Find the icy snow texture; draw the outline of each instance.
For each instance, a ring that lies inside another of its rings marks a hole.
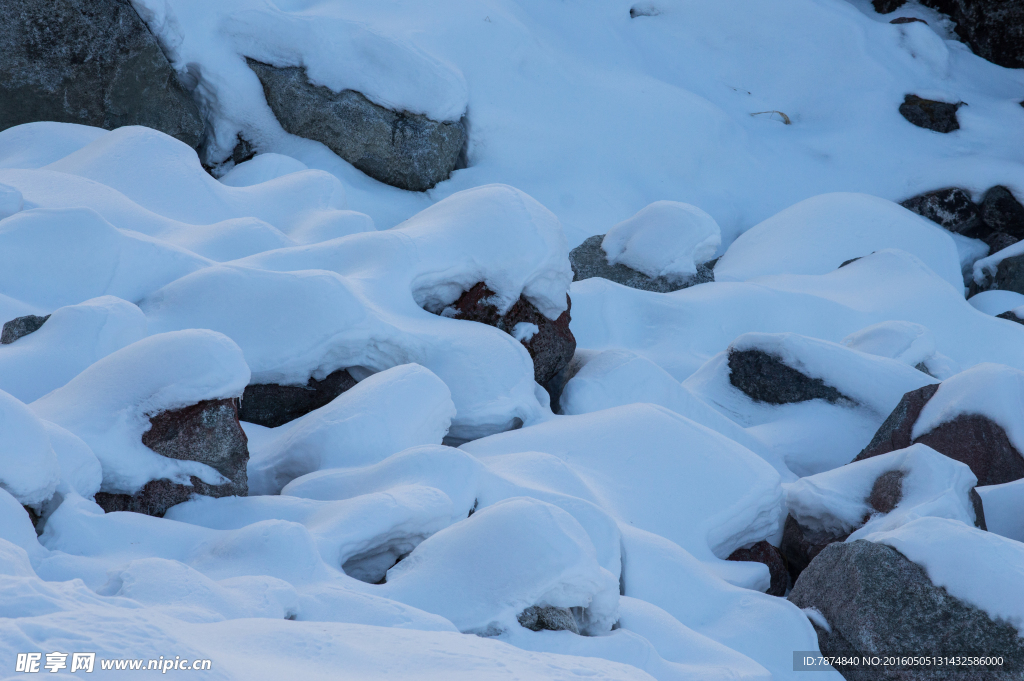
[[[846,465],[827,472],[803,478],[787,486],[786,499],[789,512],[800,524],[813,530],[822,530],[837,536],[852,533],[847,541],[860,539],[873,532],[893,530],[919,517],[942,517],[973,525],[977,519],[968,494],[978,481],[968,466],[940,454],[921,443],[911,447]],[[902,471],[902,497],[895,509],[886,514],[878,514],[867,502],[875,481],[888,471]],[[870,519],[861,526],[865,518]]]
[[[142,444],[141,437],[150,428],[149,417],[158,413],[196,404],[202,401],[240,396],[249,379],[249,370],[237,345],[220,333],[195,329],[156,335],[140,340],[99,360],[62,387],[32,403],[31,408],[37,416],[57,424],[78,436],[91,448],[103,465],[103,491],[133,494],[150,480],[165,478],[185,485],[193,474],[209,484],[220,484],[224,477],[205,464],[163,457]]]
[[[626,265],[653,278],[662,277],[674,282],[685,281],[697,272],[697,266],[711,259],[721,244],[721,232],[713,218],[695,206],[678,202],[658,201],[646,207],[630,218],[612,227],[605,236],[601,244],[609,263]]]

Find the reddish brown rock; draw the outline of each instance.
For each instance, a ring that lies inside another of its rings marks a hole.
[[[357,382],[344,368],[330,374],[320,381],[310,377],[306,385],[252,384],[246,387],[241,402],[239,413],[240,420],[267,427],[274,428],[289,422],[328,404],[341,394],[355,386]]]
[[[983,415],[962,415],[937,427],[916,439],[911,439],[912,430],[925,405],[938,390],[938,385],[932,384],[907,393],[876,433],[871,442],[854,460],[857,461],[904,448],[916,443],[922,443],[949,457],[969,466],[982,486],[1000,484],[1024,478],[1024,458],[1013,446],[1000,426]]]
[[[567,297],[568,308],[555,320],[548,319],[531,303],[522,297],[502,316],[492,302],[494,294],[482,281],[467,291],[443,314],[452,318],[479,322],[493,326],[511,335],[515,335],[517,324],[534,324],[538,330],[531,337],[520,339],[534,361],[536,382],[546,386],[570,361],[575,353],[576,341],[569,327],[570,321],[571,300]]]
[[[756,562],[765,564],[769,569],[771,579],[769,588],[766,593],[775,596],[785,596],[789,583],[789,574],[785,560],[780,550],[766,541],[761,541],[748,548],[743,548],[735,550],[727,559],[731,561]]]
[[[96,502],[106,511],[132,511],[160,517],[172,506],[187,500],[194,494],[216,497],[229,496],[246,496],[248,491],[246,466],[248,462],[247,438],[239,423],[237,407],[233,399],[204,401],[186,408],[159,413],[150,419],[151,429],[142,435],[142,443],[160,455],[179,460],[196,461],[210,466],[226,477],[229,481],[220,485],[211,485],[192,475],[190,486],[163,479],[150,481],[136,494],[114,494],[101,492],[96,495]]]

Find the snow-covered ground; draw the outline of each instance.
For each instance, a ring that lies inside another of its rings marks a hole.
[[[922,444],[853,463],[906,393],[942,382],[911,430],[914,439],[962,415],[984,414],[1024,453],[1024,326],[994,315],[1024,307],[1024,295],[1003,290],[964,296],[1024,246],[990,256],[984,242],[954,234],[894,203],[924,191],[959,185],[976,195],[999,183],[1024,198],[1024,75],[972,55],[942,15],[912,3],[895,15],[877,15],[868,0],[435,0],[224,0],[132,0],[176,69],[188,79],[211,128],[203,154],[158,131],[132,126],[111,130],[42,121],[0,130],[0,320],[51,315],[38,330],[0,347],[0,677],[8,678],[20,653],[93,652],[98,659],[210,659],[209,679],[795,679],[793,652],[819,650],[809,615],[769,589],[767,565],[727,559],[737,550],[782,540],[787,514],[807,527],[890,545],[925,568],[935,585],[1020,629],[1024,488],[1018,481],[979,489],[991,532],[976,529],[972,470]],[[283,131],[245,57],[280,66],[303,66],[316,84],[359,90],[376,104],[468,125],[467,165],[426,193],[403,191],[369,178],[321,144]],[[342,369],[359,383],[329,403],[275,429],[246,422],[248,497],[195,497],[158,516],[102,510],[96,493],[135,494],[150,480],[225,482],[212,465],[162,456],[142,443],[153,415],[238,396],[251,384],[307,385]],[[542,330],[530,322],[506,330],[457,318],[460,296],[482,281],[500,315],[526,302],[550,322],[570,308],[576,352],[556,391],[539,386],[527,342]],[[573,282],[569,250],[599,233],[610,260],[651,276],[684,279],[715,257],[715,281],[670,293],[642,291],[597,278]],[[763,352],[841,397],[774,403],[753,398],[733,381],[730,357]],[[897,111],[906,93],[969,104],[958,112],[961,129],[947,135],[911,126]],[[903,471],[903,499],[893,511],[874,515],[865,501],[880,474]],[[571,613],[573,630],[532,630],[520,624],[534,606]],[[261,153],[214,176],[202,167],[229,157],[240,134]],[[911,14],[929,22],[888,23]]]

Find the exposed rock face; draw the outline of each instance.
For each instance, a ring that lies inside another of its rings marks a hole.
[[[960,127],[955,113],[963,103],[950,103],[924,99],[916,95],[908,94],[899,108],[899,112],[911,123],[917,126],[942,133],[948,133],[956,130]]]
[[[991,255],[996,253],[1018,242],[1018,238],[1002,232],[994,232],[980,237],[989,247]]]
[[[979,209],[973,201],[970,194],[961,188],[953,187],[924,193],[901,202],[901,206],[933,221],[950,231],[958,233],[967,233],[981,226],[981,217]]]
[[[246,387],[241,402],[239,413],[239,420],[272,428],[280,426],[328,404],[341,394],[356,385],[355,379],[343,368],[330,374],[320,381],[311,377],[305,386],[299,386],[272,384],[251,384]]]
[[[160,517],[172,506],[187,500],[194,494],[216,497],[237,495],[246,496],[248,492],[246,467],[248,460],[247,438],[239,423],[234,399],[204,401],[192,406],[177,410],[163,412],[152,417],[150,430],[143,434],[142,443],[159,454],[173,459],[195,461],[209,465],[227,478],[229,482],[219,485],[209,485],[193,475],[189,486],[161,479],[150,481],[138,492],[132,495],[99,492],[95,501],[106,511],[132,511]]]
[[[604,278],[622,285],[642,290],[665,293],[686,288],[698,284],[714,281],[713,262],[700,264],[695,275],[687,281],[675,281],[660,277],[654,278],[621,264],[612,265],[608,263],[607,256],[601,245],[605,235],[596,235],[587,239],[570,252],[569,258],[574,274],[574,282],[596,277]]]
[[[985,282],[984,286],[980,287],[972,282],[971,296],[981,290],[1004,290],[1024,293],[1024,254],[1008,257],[999,262],[996,272],[989,281]]]
[[[982,486],[998,484],[1024,478],[1024,457],[1013,447],[1003,429],[985,416],[975,414],[958,416],[912,441],[911,432],[924,406],[937,393],[938,385],[932,384],[907,393],[876,433],[867,447],[858,454],[854,461],[861,460],[907,447],[915,443],[922,443],[949,457],[969,466]]]
[[[903,493],[903,480],[906,474],[900,470],[892,470],[884,473],[877,478],[866,501],[876,512],[886,514],[894,510],[902,499]]]
[[[956,34],[969,45],[974,53],[996,64],[1009,68],[1024,68],[1024,6],[1014,0],[922,0],[922,4],[930,6],[950,16],[956,24]]]
[[[776,596],[784,596],[789,585],[789,574],[785,560],[780,550],[766,541],[760,541],[749,548],[736,550],[727,559],[731,561],[756,562],[763,563],[768,567],[771,578],[770,586],[766,594]]]
[[[1009,189],[998,184],[986,191],[981,203],[981,214],[983,222],[993,231],[1007,234],[1018,240],[1024,236],[1024,206],[1020,203]]]
[[[517,338],[527,349],[534,362],[536,383],[546,386],[571,360],[576,350],[576,341],[569,327],[570,321],[571,300],[567,299],[570,307],[555,320],[548,319],[532,304],[522,297],[503,315],[499,315],[497,308],[491,301],[494,294],[480,281],[441,314],[454,318],[479,322],[493,326]]]
[[[127,0],[5,0],[0,17],[0,130],[28,122],[51,121],[75,123],[112,129],[127,125],[143,125],[167,133],[196,148],[204,133],[204,121],[195,103],[181,84],[148,28]]]
[[[845,541],[849,534],[835,534],[822,530],[812,530],[800,524],[793,516],[789,515],[785,521],[783,538],[781,544],[781,552],[785,559],[791,582],[795,584],[799,576],[819,553],[832,543]]]
[[[907,0],[872,0],[873,6],[876,12],[884,14],[890,13],[894,11],[905,4]]]
[[[1018,679],[1024,666],[1024,641],[1013,626],[992,620],[987,613],[956,598],[930,581],[925,570],[889,546],[862,541],[834,543],[825,548],[802,574],[790,594],[789,600],[801,608],[815,607],[830,624],[831,632],[815,625],[821,652],[827,656],[872,655],[876,654],[922,656],[967,655],[1002,655],[1005,663],[1000,670],[967,674],[963,671],[947,672],[932,668],[896,669],[889,667],[860,668],[838,667],[846,679],[909,681],[944,679]]]
[[[1005,319],[1024,325],[1024,319],[1017,316],[1013,310],[1012,310],[996,315],[998,318]]]
[[[43,316],[29,315],[16,318],[5,323],[0,334],[0,344],[10,344],[21,338],[34,332],[41,328],[50,315]]]
[[[391,110],[373,103],[359,92],[348,90],[338,92],[310,83],[303,67],[278,68],[249,59],[248,63],[262,83],[267,102],[284,129],[290,133],[322,143],[364,173],[386,184],[413,191],[424,191],[445,180],[456,167],[467,139],[466,127],[462,121],[438,122],[419,114]]]
[[[833,387],[826,385],[821,379],[809,377],[788,366],[778,357],[756,349],[742,351],[730,350],[728,357],[731,384],[756,401],[774,404],[784,404],[801,402],[816,399],[823,399],[831,403],[835,403],[841,400],[853,402]]]
[[[552,607],[531,606],[518,615],[517,619],[522,627],[535,631],[561,631],[566,630],[579,635],[578,625],[570,610],[566,608]]]

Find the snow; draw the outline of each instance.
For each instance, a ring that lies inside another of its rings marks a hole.
[[[944,588],[953,596],[988,613],[994,619],[1000,619],[1022,630],[1024,626],[1024,596],[1016,586],[1024,576],[1024,544],[1009,540],[996,534],[982,531],[952,519],[927,517],[917,519],[894,530],[878,532],[862,537],[867,540],[892,546],[910,560],[924,568],[933,584]]]
[[[448,388],[433,374],[416,364],[407,364],[373,375],[340,396],[324,407],[262,435],[262,443],[251,448],[248,470],[250,489],[257,494],[277,494],[287,484],[296,478],[318,470],[371,465],[399,451],[419,444],[440,444],[449,429],[455,410]]]
[[[605,236],[601,244],[609,263],[626,265],[651,277],[663,277],[671,281],[684,281],[696,274],[697,266],[711,259],[721,244],[720,228],[711,216],[695,206],[674,201],[658,201],[649,205],[630,218],[612,227]]]
[[[968,302],[980,311],[993,316],[1024,306],[1024,295],[1013,291],[997,290],[988,290],[979,293],[969,298]]]
[[[983,242],[947,232],[895,203],[922,192],[957,185],[977,199],[998,183],[1024,197],[1023,71],[997,67],[970,53],[941,14],[912,3],[883,17],[865,0],[687,3],[619,2],[340,0],[132,0],[201,109],[209,131],[199,152],[155,130],[36,122],[0,131],[0,323],[27,314],[52,315],[41,328],[0,350],[0,658],[31,650],[95,650],[100,658],[211,657],[210,678],[793,679],[792,651],[818,649],[810,614],[765,593],[767,566],[723,559],[761,539],[778,544],[787,511],[807,523],[855,530],[853,537],[893,543],[951,593],[1021,625],[1021,485],[980,488],[991,532],[976,531],[968,491],[977,481],[967,468],[920,445],[850,464],[906,391],[941,381],[913,436],[962,413],[982,413],[1001,425],[1021,452],[1022,326],[992,316],[1024,305],[1019,294],[990,290],[965,301],[964,278],[984,281],[1018,246],[991,255]],[[318,143],[288,134],[277,123],[245,58],[304,68],[314,84],[358,90],[384,106],[467,125],[466,165],[428,192],[406,192],[373,181]],[[152,415],[208,399],[238,398],[250,383],[304,386],[341,368],[360,382],[333,402],[276,429],[242,423],[249,440],[249,497],[193,498],[159,517],[101,511],[96,492],[133,492],[152,478],[221,480],[206,465],[162,458],[140,443]],[[570,307],[577,354],[549,393],[538,384],[523,340],[544,341],[542,325],[525,323],[507,332],[444,314],[463,293],[484,282],[501,313],[523,298],[554,320]],[[729,349],[763,349],[850,399],[758,405],[729,383]],[[653,276],[684,278],[717,254],[716,281],[663,295],[596,279],[573,282],[568,250],[598,233],[610,258]],[[945,135],[911,126],[897,110],[908,93],[962,102],[959,131]],[[523,629],[515,616],[533,604],[572,607],[585,635]],[[888,514],[871,516],[864,500],[879,473],[903,470],[904,499]],[[224,162],[242,135],[260,153],[244,163]],[[891,25],[892,17],[913,15],[930,23]]]
[[[940,384],[938,391],[925,405],[911,431],[911,439],[915,439],[930,432],[940,425],[953,420],[960,415],[983,415],[1001,427],[1018,452],[1024,452],[1024,425],[1019,417],[1024,409],[1024,372],[1012,368],[989,363],[984,363],[956,375]]]
[[[975,283],[982,286],[986,285],[991,277],[994,277],[999,268],[1000,263],[1007,258],[1018,256],[1024,253],[1024,247],[1021,242],[1017,242],[997,252],[975,262],[973,266],[973,279]]]
[[[147,321],[138,307],[114,296],[101,296],[79,304],[58,308],[38,330],[8,345],[0,346],[0,388],[27,404],[62,386],[100,359],[146,336]]]
[[[66,384],[32,403],[30,408],[35,415],[59,425],[80,438],[91,448],[103,466],[103,491],[119,493],[134,493],[150,480],[165,478],[188,485],[192,474],[211,484],[219,484],[224,477],[207,465],[192,461],[181,461],[160,456],[142,444],[141,435],[150,428],[147,418],[158,413],[196,404],[200,401],[240,396],[249,380],[250,372],[237,345],[220,333],[195,329],[151,336],[131,344],[99,360]]]
[[[4,434],[3,448],[0,452],[0,489],[6,490],[22,504],[37,507],[53,495],[60,475],[60,466],[44,425],[24,404],[6,392],[0,391],[0,426]]]
[[[958,291],[964,287],[957,247],[945,230],[902,207],[880,198],[861,194],[836,193],[813,197],[788,208],[749,229],[732,244],[715,266],[716,281],[743,281],[775,274],[826,274],[849,260],[862,257],[883,249],[900,249],[913,254]]]
[[[921,517],[947,518],[971,525],[977,520],[969,494],[978,481],[966,465],[945,456],[920,443],[910,447],[849,464],[817,475],[805,477],[787,486],[786,501],[789,512],[800,524],[813,530],[823,530],[836,535],[850,534],[848,541],[854,541],[872,533],[893,530]],[[866,503],[877,478],[890,471],[902,472],[902,496],[895,509],[881,515]]]

